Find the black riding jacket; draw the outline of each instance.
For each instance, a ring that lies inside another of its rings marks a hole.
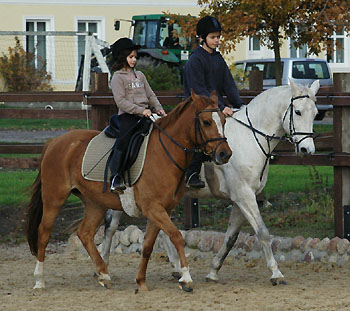
[[[184,73],[184,81],[185,97],[187,98],[191,96],[191,88],[199,95],[209,96],[213,90],[216,90],[218,97],[218,104],[220,109],[223,110],[227,104],[223,96],[226,95],[229,103],[235,108],[240,108],[242,104],[238,91],[231,73],[225,61],[220,53],[215,51],[212,53],[208,53],[203,47],[199,46],[195,50],[185,66]]]

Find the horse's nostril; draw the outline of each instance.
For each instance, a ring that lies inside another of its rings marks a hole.
[[[226,151],[221,151],[219,154],[219,158],[222,159],[226,158],[227,154]]]
[[[308,152],[306,148],[304,147],[303,147],[300,149],[301,153],[306,154],[308,154]]]

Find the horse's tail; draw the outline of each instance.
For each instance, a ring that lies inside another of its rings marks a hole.
[[[50,141],[45,144],[42,154],[41,159],[39,166],[39,171],[37,176],[33,184],[29,187],[29,191],[31,195],[30,201],[26,207],[26,221],[25,230],[28,242],[31,252],[35,256],[37,256],[38,250],[38,229],[41,222],[43,211],[43,206],[41,184],[42,186],[41,177],[41,162],[43,158],[46,151],[48,145]]]

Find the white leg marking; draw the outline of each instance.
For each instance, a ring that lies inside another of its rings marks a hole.
[[[182,276],[179,280],[179,282],[185,282],[186,284],[191,283],[193,282],[191,276],[189,272],[189,267],[183,267],[182,269],[181,267]]]
[[[34,273],[35,285],[33,288],[36,289],[45,288],[45,285],[43,277],[43,272],[44,262],[37,261]]]

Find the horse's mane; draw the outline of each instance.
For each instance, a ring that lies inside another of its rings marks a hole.
[[[166,117],[161,118],[156,121],[159,126],[165,129],[168,125],[173,124],[190,105],[193,101],[192,97],[190,97],[185,100],[179,104],[172,110],[170,111]],[[198,95],[201,99],[205,99],[200,102],[202,105],[202,109],[204,109],[212,103],[211,100],[210,101],[208,97]]]
[[[192,100],[191,96],[184,101],[177,105],[174,109],[170,111],[166,117],[161,118],[156,121],[159,126],[163,128],[166,128],[169,124],[173,124],[179,117],[187,108],[192,101]]]
[[[285,93],[290,93],[289,97],[292,97],[290,85],[282,85],[284,86],[280,86],[268,89],[264,91],[254,98],[251,102],[252,104],[257,103],[255,104],[259,104],[263,101],[260,100],[263,99],[267,102],[271,101],[270,96],[271,98],[272,93],[276,93],[278,94],[274,94],[274,97],[283,98],[287,98],[287,94],[284,96],[284,92]],[[311,99],[315,102],[316,102],[316,98],[315,96],[308,86],[299,84],[296,84],[297,88],[297,94],[293,96],[309,95],[310,99]],[[279,94],[276,92],[282,92],[283,94]],[[288,101],[289,105],[290,101]]]

